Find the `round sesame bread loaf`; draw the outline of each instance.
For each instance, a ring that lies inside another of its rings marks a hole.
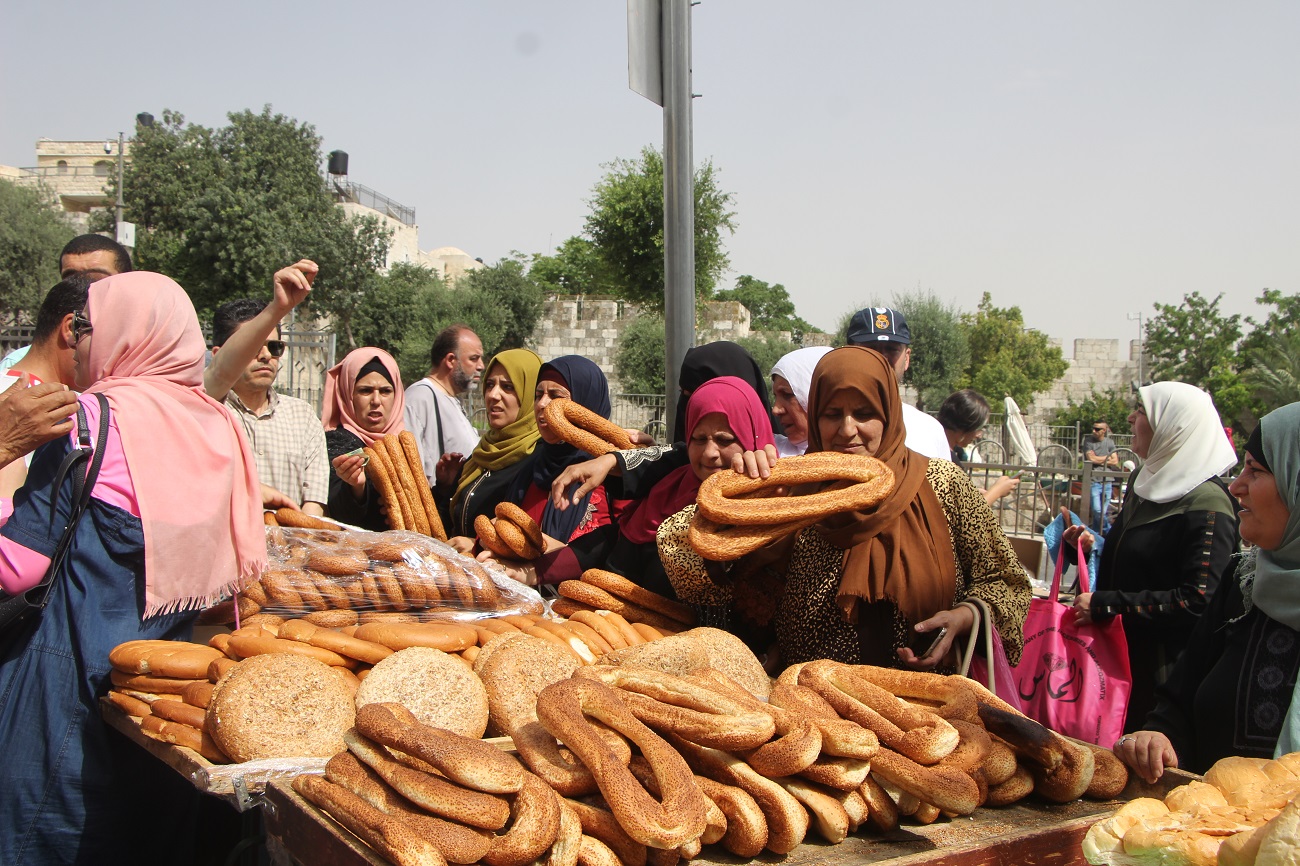
[[[248,658],[231,668],[215,686],[207,711],[207,730],[220,749],[237,762],[284,757],[329,757],[344,749],[343,735],[355,722],[355,711],[350,692],[342,679],[323,662],[287,653],[273,653]]]
[[[570,677],[581,665],[573,656],[547,641],[524,634],[520,639],[504,641],[502,636],[489,642],[489,646],[500,644],[479,671],[488,697],[491,719],[498,729],[508,734],[520,725],[536,720],[537,695],[548,685]]]
[[[741,639],[730,633],[719,629],[707,627],[698,627],[681,633],[704,643],[709,659],[709,666],[724,674],[760,699],[767,700],[770,696],[773,682],[753,652]]]
[[[376,664],[356,691],[357,708],[373,703],[394,702],[406,707],[422,723],[477,739],[483,736],[488,720],[488,699],[483,684],[465,662],[439,650],[428,647],[412,647],[399,651]]]

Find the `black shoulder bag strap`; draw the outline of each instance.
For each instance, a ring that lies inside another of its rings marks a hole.
[[[63,529],[46,573],[42,581],[22,594],[29,612],[39,612],[47,605],[52,585],[66,559],[76,527],[87,506],[102,464],[107,436],[110,410],[105,395],[96,393],[100,408],[98,431],[92,447],[88,422],[83,408],[78,405],[77,422],[79,447],[69,452],[61,463],[54,482],[50,508],[50,526],[52,532],[57,515],[57,503],[64,479],[71,473],[73,482],[72,503],[67,525]],[[90,463],[84,475],[77,470],[86,462]]]
[[[434,396],[435,419],[438,427],[438,448],[440,457],[446,452],[443,428],[439,406],[440,400],[437,388],[431,384],[429,386]]]

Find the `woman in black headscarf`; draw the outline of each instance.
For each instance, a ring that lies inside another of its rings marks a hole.
[[[734,376],[749,384],[758,396],[775,432],[782,429],[773,415],[766,379],[758,364],[743,347],[731,341],[717,341],[687,350],[678,378],[680,390],[672,433],[675,442],[670,446],[657,446],[607,454],[602,457],[569,466],[558,478],[552,489],[552,498],[558,508],[572,507],[572,500],[599,485],[606,484],[614,496],[621,499],[638,500],[644,498],[657,483],[673,471],[690,464],[685,442],[686,413],[690,395],[704,383],[723,376]]]

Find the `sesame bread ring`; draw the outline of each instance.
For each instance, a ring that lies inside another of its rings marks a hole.
[[[534,520],[519,506],[509,502],[500,502],[495,507],[495,515],[500,520],[506,520],[518,527],[532,546],[540,551],[545,547],[544,537],[540,528]]]
[[[274,517],[279,526],[322,530],[339,531],[343,528],[336,523],[308,514],[297,509],[284,507],[277,510]]]
[[[558,591],[562,596],[592,607],[612,611],[618,613],[630,622],[644,622],[657,628],[665,628],[675,631],[682,629],[681,623],[662,615],[621,599],[591,584],[578,580],[566,580],[559,584]]]
[[[615,596],[678,621],[686,628],[695,625],[695,615],[690,607],[643,588],[625,577],[608,571],[592,568],[583,572],[581,576],[582,581],[593,585]]]
[[[375,577],[377,585],[389,608],[400,612],[408,610],[410,606],[406,599],[401,587],[400,581],[395,577],[392,571],[376,572]]]
[[[361,734],[380,744],[405,753],[428,763],[449,780],[473,790],[489,794],[508,794],[521,792],[530,776],[516,758],[477,738],[420,723],[412,712],[397,703],[378,703],[362,706],[357,710],[356,727]]]
[[[260,581],[251,582],[239,591],[240,595],[263,607],[267,606],[268,602],[267,595]]]
[[[307,562],[307,568],[321,574],[343,576],[350,575],[365,571],[368,566],[369,560],[364,551],[353,549],[343,549],[327,550],[316,548],[310,552]]]
[[[374,486],[379,495],[381,504],[386,511],[386,517],[389,527],[393,529],[406,529],[410,528],[404,521],[402,506],[397,493],[395,481],[380,455],[380,451],[387,451],[381,447],[379,448],[366,447],[364,451],[366,462],[364,470],[367,478]]]
[[[305,620],[293,620],[285,623],[280,629],[279,636],[286,639],[295,640],[335,652],[341,655],[371,664],[376,664],[395,652],[386,646],[346,635],[328,628],[321,628]]]
[[[498,518],[493,525],[498,539],[510,552],[509,557],[523,561],[530,561],[540,558],[542,554],[542,549],[531,542],[525,532],[512,520]]]
[[[1092,751],[1095,767],[1091,782],[1084,795],[1090,799],[1105,800],[1117,799],[1127,785],[1129,777],[1128,768],[1109,750],[1092,744],[1081,743]]]
[[[672,849],[698,838],[707,826],[707,807],[688,766],[677,751],[633,716],[614,689],[594,679],[572,678],[549,685],[538,695],[537,714],[543,725],[590,768],[608,804],[622,826],[634,840],[651,847]],[[612,728],[637,746],[650,765],[663,795],[661,802],[653,799],[614,754],[607,740],[596,731],[589,717]]]
[[[576,610],[568,616],[568,622],[584,624],[595,631],[610,647],[610,651],[626,648],[630,644],[626,636],[618,626],[607,617],[601,617],[594,610]]]
[[[968,678],[954,675],[945,676],[929,672],[894,669],[867,665],[856,665],[853,670],[870,682],[901,698],[922,700],[941,718],[979,723],[979,719],[974,692],[965,687],[965,683],[972,682]]]
[[[889,749],[880,749],[871,761],[871,773],[884,782],[921,801],[960,815],[969,815],[978,807],[980,794],[977,783],[968,775],[952,768],[922,766],[904,756]]]
[[[952,752],[959,743],[959,735],[950,723],[931,712],[909,704],[886,690],[866,680],[850,666],[829,660],[822,660],[805,665],[799,675],[799,683],[813,689],[832,705],[838,714],[872,730],[883,744],[922,764],[933,764]]]
[[[273,512],[269,511],[264,511],[264,526],[276,527],[279,526],[278,520]]]
[[[651,628],[641,623],[632,623],[616,612],[604,610],[595,611],[596,616],[608,622],[616,628],[627,642],[629,647],[639,645],[662,635],[659,631],[653,629],[655,638],[648,638],[641,630],[635,627],[640,624],[646,628]]]
[[[670,741],[698,773],[725,784],[739,787],[752,797],[764,815],[768,831],[765,849],[776,854],[787,854],[803,842],[809,826],[809,814],[796,799],[775,782],[762,776],[741,760],[727,752],[699,746],[676,736],[669,735]]]
[[[986,802],[987,806],[1007,806],[1025,797],[1034,790],[1034,779],[1029,770],[1018,764],[1012,776],[1000,784],[990,786]]]
[[[391,472],[396,494],[403,509],[403,517],[407,524],[407,528],[426,536],[430,535],[430,528],[426,512],[416,490],[416,483],[404,450],[397,436],[391,434],[382,438],[380,442],[388,457],[385,469]],[[418,473],[421,485],[426,483],[422,468]]]
[[[612,451],[630,449],[635,447],[627,432],[612,422],[570,399],[557,399],[552,401],[543,409],[547,424],[566,442],[595,457],[601,456]]]
[[[481,861],[488,866],[526,866],[548,851],[560,833],[560,799],[546,783],[532,774],[525,774],[523,787],[515,797],[511,810],[511,824],[507,830],[493,837],[490,848]]]
[[[429,528],[429,535],[443,541],[448,539],[432,495],[431,489],[424,474],[423,463],[419,452],[418,443],[413,433],[405,430],[398,434],[398,439],[411,472],[415,488],[415,498],[419,500],[418,507],[423,509]]]
[[[444,866],[448,862],[432,841],[414,832],[397,818],[385,814],[349,790],[319,776],[301,775],[294,779],[293,788],[305,799],[329,815],[389,861],[400,866]]]
[[[706,517],[721,524],[740,525],[770,525],[810,519],[820,519],[836,513],[869,509],[890,494],[894,486],[893,472],[881,461],[865,455],[849,455],[836,452],[817,452],[779,460],[768,477],[756,479],[734,472],[717,472],[701,484],[697,500],[699,510]],[[831,483],[833,487],[802,495],[764,496],[762,492],[777,487],[794,488],[802,485]],[[851,482],[850,486],[835,484],[843,481]]]
[[[768,742],[776,731],[775,723],[770,713],[734,698],[712,684],[707,685],[646,668],[599,665],[578,672],[576,676],[596,678],[620,690],[620,697],[638,719],[655,729],[671,731],[701,745],[730,751],[756,748]]]
[[[429,815],[415,806],[383,782],[380,776],[362,763],[350,751],[343,751],[331,758],[325,767],[325,779],[351,791],[385,814],[398,818],[413,829],[419,836],[430,839],[450,863],[469,864],[478,862],[490,847],[491,834],[485,830],[466,826]]]
[[[290,611],[301,611],[305,606],[302,598],[294,587],[304,579],[303,572],[295,568],[271,568],[262,574],[261,583],[268,598],[267,606]]]
[[[739,787],[722,783],[697,774],[694,779],[703,793],[716,803],[727,819],[727,829],[720,842],[726,850],[741,858],[752,859],[762,852],[767,843],[768,831],[766,818],[753,797]]]
[[[480,514],[475,517],[474,524],[475,531],[481,546],[495,554],[509,558],[515,558],[516,554],[501,540],[491,519],[486,515]]]
[[[565,803],[578,815],[584,835],[598,840],[609,847],[623,866],[644,866],[646,859],[646,847],[632,839],[622,828],[612,813],[606,809],[578,800],[568,799]]]
[[[895,801],[878,781],[869,774],[858,790],[865,800],[868,807],[868,819],[873,827],[880,831],[888,833],[898,829],[899,823],[899,812]]]
[[[710,520],[697,508],[688,526],[688,539],[691,546],[702,558],[714,561],[731,561],[739,558],[779,539],[795,534],[817,522],[819,518],[811,517],[802,520],[770,525],[727,525]]]
[[[369,611],[384,611],[388,610],[385,598],[378,585],[376,574],[383,573],[376,569],[374,573],[363,574],[359,582],[364,596],[364,607]]]

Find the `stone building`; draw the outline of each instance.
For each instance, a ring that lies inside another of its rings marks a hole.
[[[85,232],[91,211],[112,207],[115,199],[108,193],[108,185],[116,175],[119,142],[114,139],[87,141],[58,141],[42,138],[36,144],[36,166],[20,168],[0,166],[0,176],[17,183],[44,189],[69,217],[76,228]],[[129,162],[131,145],[128,140],[123,146],[123,158]]]

